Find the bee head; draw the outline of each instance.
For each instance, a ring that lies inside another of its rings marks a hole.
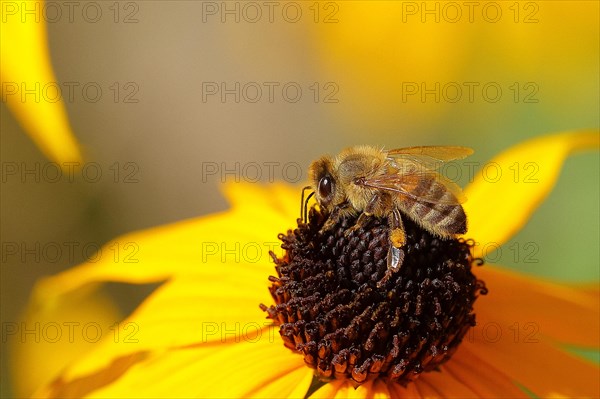
[[[319,205],[329,211],[339,202],[343,202],[343,194],[339,188],[338,182],[335,176],[332,158],[325,156],[309,165],[309,178]]]

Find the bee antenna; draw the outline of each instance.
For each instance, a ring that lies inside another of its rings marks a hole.
[[[306,201],[304,204],[304,223],[307,223],[307,217],[308,219],[307,210],[308,203],[310,199],[315,193],[314,191],[310,193],[306,199]]]
[[[301,218],[305,221],[306,221],[306,217],[304,212],[302,211],[306,209],[305,204],[304,196],[307,189],[311,189],[313,187],[309,186],[305,186],[302,190],[301,201],[301,208],[300,206],[301,214]]]

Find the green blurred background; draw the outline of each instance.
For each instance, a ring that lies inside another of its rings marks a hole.
[[[477,151],[470,161],[482,165],[497,152],[525,139],[547,133],[576,128],[600,127],[599,5],[597,1],[404,2],[378,1],[215,2],[156,1],[78,2],[71,16],[65,3],[57,2],[63,16],[47,15],[50,53],[75,133],[91,165],[85,174],[52,182],[42,170],[48,163],[4,105],[0,105],[2,167],[41,168],[27,176],[3,174],[1,195],[2,247],[37,248],[41,256],[3,253],[1,269],[1,322],[17,322],[36,279],[74,266],[92,254],[85,252],[123,233],[222,210],[228,207],[218,190],[221,171],[237,169],[240,180],[284,179],[299,184],[295,171],[301,165],[303,181],[308,163],[323,153],[335,153],[345,146],[361,143],[394,147],[434,144],[470,145]],[[599,154],[586,152],[568,159],[556,189],[523,230],[498,252],[490,253],[488,261],[526,273],[574,282],[599,280],[600,255]],[[114,290],[126,312],[149,291],[147,287],[120,287]],[[2,335],[2,397],[11,397],[5,339]],[[457,178],[463,186],[469,181],[466,167]],[[205,173],[216,164],[216,175]],[[68,99],[68,87],[75,88]]]

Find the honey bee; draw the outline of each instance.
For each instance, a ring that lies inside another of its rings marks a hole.
[[[321,231],[329,231],[342,217],[359,215],[355,224],[345,234],[367,225],[371,217],[387,218],[390,230],[389,234],[390,246],[387,256],[388,277],[402,266],[405,254],[403,248],[406,242],[406,237],[402,219],[406,216],[431,233],[443,238],[449,238],[467,232],[467,218],[461,204],[466,200],[459,186],[435,171],[445,162],[464,158],[474,152],[471,148],[452,146],[425,146],[394,149],[388,151],[369,146],[356,146],[343,150],[337,157],[324,156],[310,164],[309,171],[310,187],[320,207],[329,215]],[[309,196],[304,204],[304,217]]]

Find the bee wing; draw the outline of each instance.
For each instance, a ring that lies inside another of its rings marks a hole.
[[[363,185],[369,187],[391,192],[411,198],[418,202],[425,202],[434,204],[451,205],[457,205],[465,202],[466,198],[461,189],[457,184],[436,172],[431,170],[425,170],[421,168],[408,173],[390,173],[363,180]],[[423,194],[415,194],[424,191],[420,188],[424,181],[428,181],[434,184],[436,182],[442,185],[451,195],[440,195],[439,190],[428,190]]]
[[[418,164],[428,169],[436,170],[445,162],[458,159],[462,159],[470,155],[474,152],[471,148],[458,146],[419,146],[415,147],[410,147],[388,150],[386,155],[389,161],[396,167],[400,169],[403,162],[408,161],[414,164]]]

